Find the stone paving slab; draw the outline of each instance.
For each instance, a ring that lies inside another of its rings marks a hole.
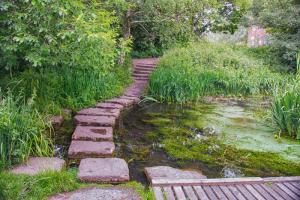
[[[104,108],[88,108],[80,110],[77,114],[81,115],[85,115],[102,116],[113,116],[117,118],[120,116],[120,109]]]
[[[81,141],[73,140],[70,145],[68,153],[68,157],[72,159],[81,159],[90,157],[91,158],[99,158],[112,156],[114,152],[115,148],[115,146],[113,142],[103,141],[104,142],[85,141]]]
[[[137,97],[127,96],[126,95],[118,97],[122,99],[127,99],[132,100],[135,102],[133,103],[138,103],[140,100],[141,99]]]
[[[104,126],[113,127],[115,125],[116,121],[116,117],[112,116],[100,116],[82,115],[76,115],[74,118],[75,123],[76,125],[87,126]]]
[[[141,199],[135,190],[130,188],[116,187],[88,187],[90,188],[85,188],[81,189],[71,192],[62,193],[48,198],[48,200],[141,200]]]
[[[120,98],[116,98],[112,99],[105,101],[109,103],[114,103],[122,105],[126,107],[130,106],[134,104],[134,100],[130,99]]]
[[[102,108],[113,109],[118,109],[122,110],[124,107],[125,106],[115,103],[109,103],[105,102],[103,103],[99,103],[95,106],[98,108]]]
[[[75,140],[94,141],[113,141],[113,128],[111,127],[104,127],[86,126],[77,126],[72,136],[72,139]]]
[[[49,120],[54,130],[58,130],[62,125],[64,120],[63,116],[51,116]]]
[[[180,179],[206,179],[206,175],[205,177],[202,173],[196,171],[192,171],[182,170],[174,168],[167,166],[158,166],[154,167],[147,167],[145,168],[145,172],[149,181],[152,182],[152,180],[159,179],[175,179],[173,180]]]
[[[125,160],[118,158],[85,158],[87,159],[82,159],[79,166],[79,170],[77,175],[80,180],[84,182],[109,183],[118,183],[125,182],[129,181],[129,171],[128,166]]]
[[[30,157],[26,163],[19,165],[13,168],[10,172],[14,173],[15,174],[20,174],[35,175],[42,172],[49,171],[60,171],[65,168],[66,162],[62,159],[54,157]]]

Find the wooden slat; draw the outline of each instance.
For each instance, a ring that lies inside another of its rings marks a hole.
[[[226,196],[228,199],[233,200],[237,200],[237,199],[232,193],[227,186],[219,186],[220,188]]]
[[[293,176],[291,177],[271,177],[263,178],[263,181],[266,182],[281,182],[296,181],[300,181],[300,176]]]
[[[276,185],[291,197],[292,199],[299,200],[299,197],[296,195],[298,194],[296,194],[290,189],[281,183],[276,183]]]
[[[291,184],[300,190],[300,181],[298,182],[290,182],[290,184]]]
[[[215,193],[218,198],[218,199],[222,200],[226,200],[228,198],[224,195],[226,194],[223,194],[222,190],[217,186],[211,186],[212,189]]]
[[[164,200],[164,197],[162,191],[160,187],[153,187],[153,190],[156,200]]]
[[[238,200],[246,200],[246,199],[242,193],[235,187],[237,186],[228,186],[228,188],[234,195]]]
[[[217,200],[218,199],[216,195],[215,195],[213,191],[210,187],[211,186],[203,186],[203,188],[209,198],[209,199],[213,200]]]
[[[249,200],[256,200],[256,198],[248,191],[244,185],[236,185],[236,186],[245,197]]]
[[[205,192],[201,186],[195,186],[193,187],[194,189],[197,194],[197,195],[200,199],[201,200],[209,200],[209,199]]]
[[[179,186],[175,186],[174,188],[173,186],[173,189],[175,193],[177,199],[180,200],[186,200],[185,194],[184,193],[182,189],[183,188]]]
[[[183,187],[183,188],[186,195],[189,200],[198,200],[198,199],[195,193],[194,192],[193,188],[190,186],[187,186]]]
[[[280,188],[275,184],[273,184],[272,183],[271,188],[275,191],[281,196],[282,196],[283,199],[288,200],[293,199]]]
[[[259,200],[264,200],[264,197],[253,187],[251,186],[253,185],[248,184],[246,185],[245,186],[250,193],[256,198]]]
[[[268,200],[272,200],[275,198],[269,194],[266,190],[263,190],[265,189],[259,186],[261,185],[257,184],[253,184],[252,187],[254,187],[256,190],[257,191],[266,199]]]
[[[277,193],[277,192],[273,190],[269,184],[259,184],[258,186],[262,188],[266,191],[277,200],[284,200],[281,195]]]
[[[163,187],[164,194],[167,200],[175,200],[175,196],[171,187]]]
[[[290,183],[292,182],[284,182],[283,184],[295,193],[299,198],[300,200],[300,189],[299,189],[292,184]]]

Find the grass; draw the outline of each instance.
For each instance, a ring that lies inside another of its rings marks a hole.
[[[48,156],[52,154],[52,145],[50,140],[49,135],[45,134],[48,124],[45,123],[41,115],[33,108],[34,102],[33,98],[28,100],[27,102],[23,100],[23,96],[14,96],[10,91],[6,95],[0,94],[0,157],[1,155],[0,164],[0,168],[5,168],[17,163],[24,161],[29,155],[42,156]]]
[[[91,186],[98,186],[107,187],[111,185],[107,185],[85,184],[79,182],[76,176],[77,170],[71,169],[66,171],[60,172],[47,172],[37,175],[33,176],[21,175],[15,175],[8,173],[0,173],[0,199],[11,200],[40,200],[45,199],[50,196],[58,193],[72,191],[81,188]],[[134,188],[140,195],[144,200],[150,200],[154,198],[152,192],[144,188],[140,183],[134,182],[128,182],[130,183],[122,184],[119,186],[124,187]]]
[[[202,41],[183,48],[176,48],[169,51],[161,58],[158,67],[150,77],[149,94],[160,101],[169,102],[183,102],[196,101],[206,95],[234,95],[238,96],[257,95],[270,95],[278,88],[282,88],[292,78],[288,75],[284,76],[282,74],[274,72],[270,70],[270,65],[276,65],[268,59],[264,59],[257,55],[254,51],[242,46],[237,46],[226,44],[218,44]]]

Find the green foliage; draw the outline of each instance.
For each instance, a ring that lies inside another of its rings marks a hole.
[[[101,72],[97,70],[85,69],[74,69],[70,67],[58,68],[48,67],[46,68],[42,68],[38,70],[27,70],[13,80],[9,86],[13,87],[15,91],[23,90],[27,99],[32,93],[36,93],[36,101],[35,105],[39,111],[45,111],[48,113],[57,113],[61,107],[65,107],[77,110],[83,107],[92,105],[99,101],[121,94],[125,86],[132,80],[129,78],[130,74],[128,68],[124,67],[117,67],[113,68],[113,71],[106,73]]]
[[[296,57],[296,53],[300,51],[300,5],[299,1],[293,0],[265,0],[263,1],[259,0],[255,0],[253,10],[254,15],[258,17],[260,21],[267,29],[271,34],[271,46],[276,54],[287,64],[292,68],[294,68],[294,62]]]
[[[0,168],[7,167],[25,160],[29,155],[42,156],[48,156],[52,154],[52,150],[51,142],[48,137],[44,133],[48,125],[44,123],[39,113],[33,108],[34,100],[32,97],[28,102],[24,102],[23,98],[21,95],[14,97],[10,91],[6,95],[0,94],[0,157]]]
[[[93,0],[89,2],[74,0],[51,1],[45,0],[19,1],[12,1],[6,0],[0,3],[1,14],[0,23],[0,44],[1,42],[0,52],[1,60],[0,65],[0,69],[4,68],[11,71],[23,69],[27,67],[46,67],[66,67],[92,69],[107,71],[114,65],[117,56],[116,47],[117,34],[119,29],[116,22],[118,19],[114,16],[114,12],[107,12],[99,2]]]
[[[280,130],[280,132],[289,134],[292,137],[296,137],[294,138],[300,139],[300,91],[299,86],[291,89],[285,92],[284,94],[276,96],[271,108],[272,117],[273,121],[277,126]]]
[[[283,87],[289,76],[285,76],[271,71],[267,66],[271,63],[256,57],[256,53],[246,48],[239,46],[231,46],[227,44],[218,44],[201,41],[195,44],[191,44],[187,47],[183,48],[176,48],[166,53],[160,60],[158,69],[151,75],[149,89],[150,94],[155,98],[161,101],[184,102],[196,100],[205,95],[249,95],[272,94],[276,88]]]
[[[21,175],[15,175],[8,173],[0,173],[0,198],[2,194],[4,200],[38,200],[45,199],[49,196],[64,192],[72,191],[81,188],[90,186],[94,186],[107,187],[111,185],[93,185],[80,183],[77,179],[76,175],[77,171],[73,169],[70,170],[59,172],[47,172],[37,175],[33,176]],[[150,191],[145,189],[140,183],[132,182],[120,185],[123,187],[127,187],[135,189],[141,196],[145,200],[150,200],[154,199],[153,195]]]

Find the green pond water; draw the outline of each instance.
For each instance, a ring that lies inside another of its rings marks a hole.
[[[262,119],[257,116],[257,111],[264,108],[259,108],[255,105],[249,106],[234,104],[215,103],[213,104],[200,104],[188,106],[169,104],[148,103],[134,107],[123,114],[115,134],[115,139],[117,147],[117,156],[124,158],[129,162],[130,171],[132,179],[142,182],[146,182],[143,171],[144,167],[164,165],[180,168],[200,171],[210,178],[215,177],[267,176],[300,175],[300,141],[284,138],[276,139],[274,136],[275,130],[267,126],[268,124]]]

